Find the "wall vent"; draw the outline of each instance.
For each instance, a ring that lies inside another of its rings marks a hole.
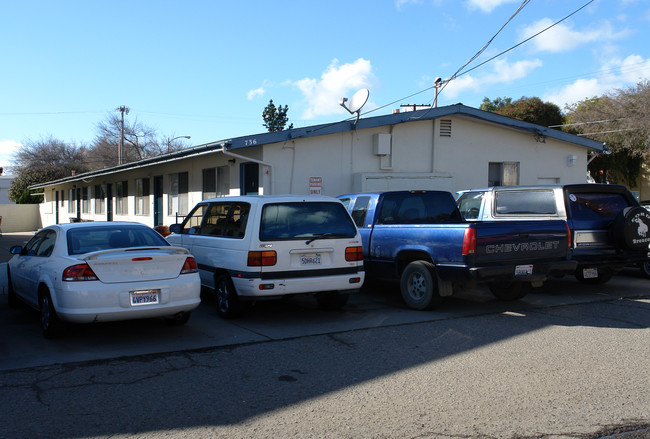
[[[452,120],[448,119],[441,119],[440,122],[440,137],[451,137],[452,129]]]

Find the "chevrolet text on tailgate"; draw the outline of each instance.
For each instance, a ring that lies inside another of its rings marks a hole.
[[[529,284],[539,285],[550,276],[566,274],[575,270],[575,262],[567,260],[570,236],[566,221],[560,220],[543,222],[527,221],[514,221],[506,223],[470,223],[463,220],[451,193],[442,191],[395,191],[378,193],[360,193],[338,197],[348,209],[361,234],[367,279],[399,279],[402,297],[408,306],[415,309],[430,309],[440,303],[443,296],[451,295],[455,287],[470,289],[481,283],[486,283],[497,298],[504,300],[513,300],[523,297]]]
[[[172,225],[170,229],[173,233],[167,237],[168,241],[191,251],[197,261],[202,285],[215,293],[218,313],[225,318],[241,315],[246,303],[262,299],[277,298],[294,294],[312,293],[323,308],[339,308],[347,302],[349,293],[359,290],[364,280],[363,257],[359,232],[343,205],[336,198],[315,196],[261,196],[250,195],[209,199],[198,203],[181,224]]]
[[[644,275],[649,276],[648,263],[650,212],[641,207],[629,190],[623,186],[603,184],[569,184],[563,185],[509,186],[461,191],[457,203],[464,218],[469,221],[487,223],[529,220],[543,221],[565,219],[572,233],[571,259],[578,263],[575,275],[579,281],[589,284],[600,284],[606,282],[623,267],[636,264],[640,266]]]

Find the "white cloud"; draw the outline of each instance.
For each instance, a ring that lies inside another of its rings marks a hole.
[[[339,99],[344,96],[349,97],[360,88],[369,88],[374,80],[371,61],[360,58],[351,63],[341,64],[335,58],[322,74],[320,79],[305,78],[293,83],[301,92],[307,103],[307,107],[300,118],[307,120],[317,117],[345,112],[339,105]]]
[[[549,29],[533,38],[531,42],[537,51],[557,53],[569,51],[581,45],[598,41],[611,41],[622,37],[628,34],[628,31],[615,32],[610,23],[605,22],[587,31],[580,31],[572,29],[569,25],[561,23]],[[530,37],[545,29],[553,24],[553,20],[549,18],[544,18],[521,30],[520,37],[522,40]]]
[[[466,90],[479,91],[486,86],[497,84],[506,84],[526,77],[534,70],[542,66],[542,61],[538,59],[518,61],[513,63],[509,63],[505,60],[497,60],[492,63],[492,71],[483,75],[474,77],[469,74],[452,81],[444,88],[445,97],[453,99]]]
[[[606,63],[600,71],[604,73],[598,78],[584,79],[580,79],[562,88],[543,97],[543,100],[552,102],[562,108],[567,104],[572,104],[585,99],[600,96],[616,89],[621,89],[627,86],[634,85],[643,79],[650,78],[650,59],[645,59],[638,55],[631,55],[623,59],[611,59]]]
[[[467,0],[466,5],[470,10],[475,9],[479,9],[483,12],[488,13],[500,6],[504,4],[513,3],[520,1],[518,0]]]
[[[247,93],[247,99],[250,100],[251,100],[258,96],[262,96],[265,94],[265,90],[264,87],[259,87],[259,88],[251,90]]]
[[[22,145],[21,143],[16,141],[10,140],[0,140],[0,165],[4,170],[3,175],[11,172],[11,168],[14,164],[14,155]]]

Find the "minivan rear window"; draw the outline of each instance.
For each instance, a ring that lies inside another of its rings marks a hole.
[[[264,206],[262,211],[260,233],[260,240],[264,241],[275,240],[290,240],[316,238],[328,239],[341,238],[352,238],[356,236],[357,230],[344,206],[339,202],[287,202],[285,203],[271,203]]]

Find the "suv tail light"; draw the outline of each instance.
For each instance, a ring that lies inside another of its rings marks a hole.
[[[198,266],[195,259],[192,257],[187,257],[181,270],[180,274],[185,274],[194,273],[198,272]]]
[[[358,261],[362,261],[363,259],[363,251],[362,246],[358,246],[354,247],[347,247],[345,250],[345,260],[349,262]]]
[[[68,267],[63,271],[62,278],[63,281],[95,281],[99,280],[95,273],[93,271],[88,264],[80,264]]]
[[[248,266],[274,266],[277,262],[277,256],[276,252],[271,250],[272,251],[248,251]]]
[[[572,235],[571,231],[567,222],[565,222],[565,225],[567,233],[567,247],[570,249],[572,246]]]
[[[471,255],[476,254],[476,229],[472,227],[468,227],[464,232],[463,242],[462,249],[462,255]]]

